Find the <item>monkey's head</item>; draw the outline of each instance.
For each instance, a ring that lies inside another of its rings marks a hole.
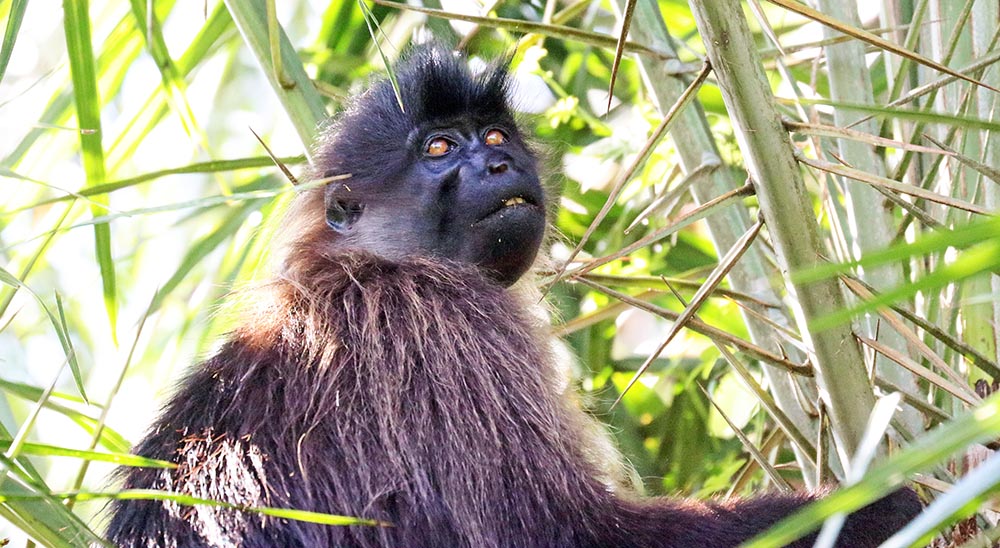
[[[535,157],[519,131],[508,105],[509,78],[506,67],[498,64],[478,73],[471,72],[465,60],[438,46],[424,46],[414,50],[394,68],[403,105],[402,110],[389,80],[378,81],[363,94],[321,135],[315,156],[315,172],[323,178],[349,174],[349,178],[328,184],[324,196],[327,235],[338,250],[364,250],[394,261],[417,255],[445,258],[476,265],[490,277],[507,286],[515,282],[532,264],[543,237],[546,219],[543,190],[538,177]]]

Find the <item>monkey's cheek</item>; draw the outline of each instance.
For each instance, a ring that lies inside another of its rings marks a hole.
[[[536,256],[544,235],[545,216],[541,208],[531,205],[523,205],[503,209],[471,227],[469,242],[470,259],[487,273],[492,278],[506,286],[513,284],[530,268]]]

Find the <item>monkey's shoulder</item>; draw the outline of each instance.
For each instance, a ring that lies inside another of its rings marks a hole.
[[[235,340],[229,340],[214,357],[193,367],[168,400],[147,435],[133,448],[136,455],[172,462],[172,468],[123,468],[117,473],[124,489],[154,489],[210,501],[214,504],[184,504],[153,500],[121,500],[113,502],[108,537],[123,547],[155,546],[178,547],[223,546],[322,546],[327,540],[304,540],[321,533],[310,527],[275,527],[276,519],[235,508],[272,507],[311,509],[310,493],[303,491],[299,465],[295,464],[294,432],[282,427],[281,420],[289,420],[283,409],[286,389],[279,372],[258,362],[267,357]]]

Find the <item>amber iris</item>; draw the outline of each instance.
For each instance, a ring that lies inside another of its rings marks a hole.
[[[451,149],[452,145],[447,139],[440,137],[432,139],[427,145],[426,152],[429,156],[442,156],[448,153]]]
[[[484,137],[484,140],[487,145],[494,146],[499,145],[505,143],[507,139],[503,132],[496,129],[492,129],[487,131]]]

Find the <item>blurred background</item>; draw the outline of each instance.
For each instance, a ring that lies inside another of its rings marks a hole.
[[[910,478],[928,501],[950,493],[894,545],[989,546],[997,539],[995,504],[989,497],[1000,475],[988,443],[1000,434],[1000,405],[987,397],[996,387],[1000,333],[1000,226],[993,216],[1000,196],[997,49],[999,8],[994,0],[914,0],[712,3],[717,9],[674,0],[312,1],[84,1],[0,0],[0,468],[0,537],[13,545],[86,546],[99,541],[101,508],[116,489],[108,475],[126,456],[188,365],[209,356],[233,322],[223,305],[227,292],[267,278],[269,232],[295,190],[254,133],[293,174],[303,170],[316,124],[339,111],[410,44],[435,38],[464,51],[474,66],[507,54],[516,82],[512,99],[541,152],[557,200],[547,261],[531,282],[546,291],[555,330],[566,341],[583,405],[605,424],[646,493],[706,497],[860,482],[870,499]],[[748,58],[704,77],[705,45],[724,39]],[[749,34],[709,35],[726,13]],[[753,111],[774,113],[774,125],[753,125]],[[762,160],[787,159],[784,173]],[[816,270],[827,260],[841,269]],[[963,477],[984,460],[978,476]]]

